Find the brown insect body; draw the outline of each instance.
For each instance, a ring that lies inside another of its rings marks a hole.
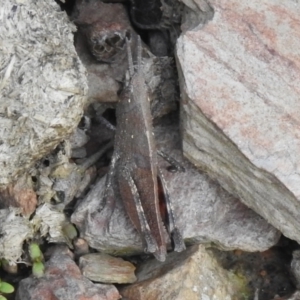
[[[164,214],[168,222],[168,232],[174,243],[174,251],[180,252],[186,248],[180,232],[176,225],[174,214],[167,187],[162,173],[158,166],[157,153],[172,163],[172,159],[156,149],[153,133],[151,110],[144,76],[141,65],[141,41],[138,36],[137,67],[137,71],[134,70],[129,42],[126,38],[129,66],[129,79],[122,93],[116,110],[117,124],[115,138],[115,148],[111,163],[110,170],[107,176],[106,187],[103,200],[99,212],[106,222],[110,217],[114,209],[115,197],[121,197],[127,213],[135,227],[140,233],[146,245],[145,252],[152,253],[159,261],[164,261],[166,257],[166,242],[163,229],[162,216],[160,209],[158,179],[164,194],[165,203],[160,207],[165,207]]]
[[[159,207],[157,175],[158,177],[157,160],[157,153],[153,134],[152,119],[148,94],[143,72],[141,66],[141,48],[139,39],[138,60],[137,70],[134,71],[133,65],[129,66],[129,71],[130,78],[125,88],[122,93],[116,110],[117,124],[115,140],[115,152],[118,159],[115,172],[115,179],[126,210],[130,218],[134,225],[139,231],[146,242],[146,251],[154,254],[157,259],[163,261],[166,255],[166,246]],[[129,56],[129,63],[132,64],[132,60]],[[128,55],[131,56],[130,49]]]

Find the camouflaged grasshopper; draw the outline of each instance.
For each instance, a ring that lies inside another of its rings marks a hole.
[[[174,250],[179,252],[185,249],[185,245],[176,224],[166,184],[161,172],[158,167],[157,152],[153,132],[152,119],[150,107],[150,102],[142,69],[141,56],[142,49],[140,37],[138,37],[137,62],[137,71],[134,70],[132,55],[130,46],[130,42],[126,38],[129,68],[128,74],[129,78],[123,91],[120,97],[120,101],[117,106],[116,113],[117,124],[115,138],[114,152],[107,180],[107,186],[105,194],[105,204],[114,197],[109,191],[112,187],[117,190],[124,204],[126,211],[134,226],[140,233],[145,244],[145,252],[149,253],[153,253],[158,260],[164,261],[166,257],[166,243],[165,236],[159,204],[158,191],[158,179],[163,186],[166,211],[168,222],[168,232],[174,243]]]

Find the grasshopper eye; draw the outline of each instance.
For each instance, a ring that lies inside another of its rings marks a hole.
[[[176,166],[172,165],[170,166],[169,166],[166,168],[168,172],[172,173],[176,173],[178,170],[178,168]]]
[[[102,45],[98,45],[94,47],[94,51],[99,52],[100,53],[105,51],[105,47]]]
[[[98,39],[96,38],[91,38],[91,42],[94,44],[97,44],[98,43]]]

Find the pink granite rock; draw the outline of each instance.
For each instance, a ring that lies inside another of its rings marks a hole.
[[[113,285],[103,284],[95,284],[93,283],[82,275],[79,268],[72,258],[72,254],[65,245],[61,247],[57,246],[53,252],[50,260],[46,264],[46,268],[45,275],[40,278],[29,277],[21,281],[18,288],[16,298],[18,300],[51,300],[55,299],[60,300],[110,300],[116,300],[121,298],[117,290]]]
[[[290,238],[300,242],[300,105],[300,53],[300,2],[285,0],[279,1],[264,1],[211,0],[210,4],[214,10],[214,17],[204,25],[196,27],[193,31],[187,31],[179,38],[177,46],[177,57],[181,80],[182,104],[183,146],[185,155],[194,163],[204,169],[214,177],[229,191],[240,198],[243,202],[260,214],[273,225]],[[203,1],[194,1],[199,10]]]

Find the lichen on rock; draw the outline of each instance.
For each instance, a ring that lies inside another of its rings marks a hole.
[[[54,1],[14,0],[5,0],[1,2],[0,27],[0,96],[1,100],[0,109],[0,187],[3,188],[32,165],[37,160],[55,148],[57,144],[68,136],[76,127],[81,117],[86,100],[87,88],[85,70],[77,56],[73,43],[73,33],[75,26],[68,20],[67,16]]]

